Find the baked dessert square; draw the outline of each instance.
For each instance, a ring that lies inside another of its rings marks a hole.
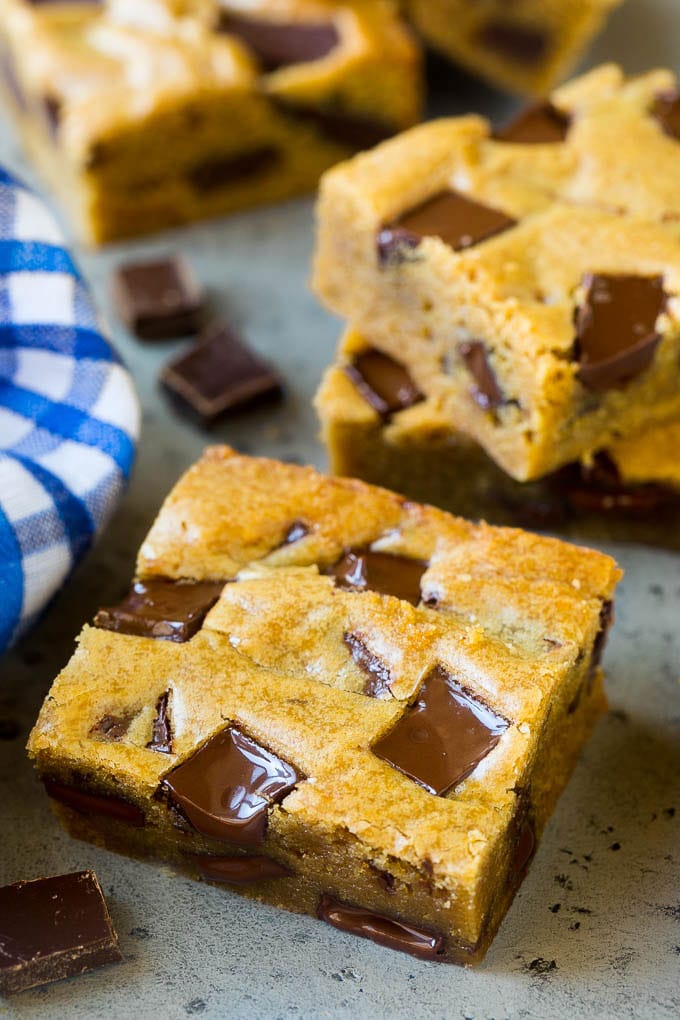
[[[332,925],[428,960],[475,963],[483,957],[528,867],[541,833],[588,734],[605,705],[599,662],[612,616],[612,598],[620,573],[612,558],[528,533],[477,526],[354,480],[326,478],[311,469],[245,457],[215,446],[183,477],[168,498],[140,551],[133,589],[121,605],[102,610],[81,636],[76,654],[54,684],[30,738],[29,750],[58,814],[73,835],[124,853],[160,859],[181,871],[285,908],[318,916]]]
[[[67,210],[80,236],[95,243],[141,234],[313,190],[322,171],[351,152],[369,146],[418,120],[422,92],[419,50],[389,0],[366,3],[361,0],[118,0],[59,0],[39,5],[26,0],[0,0],[0,65],[6,103],[19,122],[27,148]]]
[[[406,371],[350,328],[343,335],[335,363],[327,369],[315,400],[332,473],[357,478],[401,492],[408,497],[476,520],[557,532],[568,537],[640,543],[676,549],[680,547],[680,466],[677,455],[680,442],[680,422],[675,421],[617,441],[585,460],[576,462],[533,482],[518,483],[497,466],[481,447],[442,415],[433,399],[423,397]]]
[[[525,94],[543,96],[560,80],[565,77],[590,42],[599,31],[611,11],[620,4],[622,0],[511,0],[483,0],[473,3],[468,0],[403,0],[409,17],[429,45],[497,86]]]
[[[680,104],[673,77],[661,71],[627,83],[618,68],[606,67],[557,91],[551,103],[530,111],[495,137],[488,122],[472,116],[425,124],[328,172],[322,181],[314,286],[323,303],[352,323],[379,350],[406,368],[420,393],[433,400],[446,419],[478,442],[502,469],[519,481],[532,480],[608,447],[614,440],[680,417],[680,333],[678,296],[680,279],[680,145],[674,111]]]

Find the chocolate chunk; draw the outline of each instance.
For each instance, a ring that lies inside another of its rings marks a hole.
[[[283,541],[282,546],[293,544],[299,542],[310,534],[312,530],[310,526],[305,522],[301,520],[295,520],[290,526],[287,531]]]
[[[372,748],[375,754],[407,775],[433,794],[443,796],[465,779],[494,748],[507,728],[508,722],[466,691],[441,667],[436,667],[428,676],[422,686],[417,700],[393,727]]]
[[[137,827],[143,827],[145,823],[145,817],[143,811],[135,805],[120,798],[87,791],[74,785],[67,785],[58,781],[47,778],[43,780],[45,789],[49,797],[86,816],[104,816]]]
[[[94,872],[88,871],[20,882],[0,888],[0,995],[14,994],[30,988],[71,977],[122,960],[117,938],[101,888]]]
[[[48,131],[53,141],[57,141],[61,120],[62,108],[62,104],[60,100],[53,96],[49,96],[44,97],[43,106]]]
[[[337,928],[355,935],[369,939],[385,947],[405,952],[425,960],[436,960],[442,956],[445,951],[445,939],[443,935],[426,931],[413,925],[395,920],[374,912],[346,904],[330,895],[326,894],[321,897],[317,910],[318,917]]]
[[[471,390],[473,398],[480,408],[487,410],[495,409],[505,404],[505,397],[497,382],[495,375],[489,363],[485,344],[480,341],[471,341],[459,344],[459,351],[468,370],[475,380],[476,385]]]
[[[423,395],[406,369],[390,356],[374,349],[370,349],[356,356],[353,362],[345,366],[345,372],[366,401],[385,419],[424,400]]]
[[[680,504],[680,493],[668,487],[651,483],[628,485],[622,482],[617,466],[605,452],[599,452],[591,465],[571,464],[553,476],[552,483],[556,489],[561,490],[571,510],[579,514],[589,513],[630,517],[642,517],[658,511]]]
[[[571,122],[571,118],[548,102],[544,102],[529,106],[514,119],[493,135],[496,140],[521,144],[548,144],[561,143],[566,139]]]
[[[526,67],[537,65],[546,57],[551,41],[545,33],[532,25],[506,20],[494,20],[486,23],[477,35],[477,43],[503,58]]]
[[[283,799],[302,778],[295,768],[235,728],[228,727],[209,739],[198,751],[167,775],[162,783],[162,789],[168,794],[171,805],[180,810],[198,832],[211,838],[246,848],[261,844],[265,838],[269,807]]]
[[[393,135],[398,131],[397,126],[375,118],[365,117],[344,110],[308,106],[290,102],[279,97],[271,97],[270,101],[280,113],[297,120],[308,123],[329,140],[352,150],[360,150],[372,148]]]
[[[394,876],[389,872],[372,863],[368,863],[368,867],[371,872],[377,879],[385,892],[392,894],[395,892],[396,880]]]
[[[592,391],[602,391],[623,386],[649,367],[661,337],[656,331],[657,318],[664,312],[667,302],[663,277],[597,274],[593,273],[584,278],[585,297],[576,314],[576,356],[579,361],[578,377],[584,387]]]
[[[420,581],[428,566],[422,561],[399,555],[377,552],[367,549],[348,549],[334,566],[327,569],[325,573],[335,577],[337,586],[352,591],[361,591],[370,590],[405,600],[417,606],[421,599]]]
[[[152,724],[152,736],[146,747],[157,752],[171,754],[173,749],[173,738],[169,704],[170,691],[166,691],[159,698],[156,707],[156,714]]]
[[[657,94],[651,113],[660,124],[664,132],[672,138],[680,141],[680,89],[671,89]]]
[[[89,738],[112,742],[119,742],[126,736],[131,722],[137,713],[135,712],[131,712],[120,715],[116,715],[108,714],[104,716],[93,725],[88,734]]]
[[[265,880],[276,878],[290,877],[294,874],[289,868],[266,856],[252,856],[226,857],[199,855],[190,856],[203,877],[210,881],[234,885],[246,885]]]
[[[217,601],[226,581],[206,581],[200,582],[178,581],[165,578],[150,578],[135,581],[129,593],[118,606],[99,609],[94,622],[96,627],[124,634],[172,641],[183,643],[195,635],[200,628],[207,613]]]
[[[117,313],[128,329],[143,339],[163,339],[196,334],[200,330],[204,315],[204,293],[186,260],[181,255],[149,262],[135,262],[119,266],[112,275],[111,292]]]
[[[340,43],[340,37],[335,26],[331,21],[313,22],[291,22],[260,19],[225,12],[220,15],[219,30],[235,35],[253,51],[264,69],[270,72],[289,65],[310,62],[324,58]]]
[[[437,195],[404,214],[392,224],[384,226],[379,232],[377,241],[379,264],[384,265],[403,260],[403,249],[416,247],[425,236],[437,237],[456,251],[466,249],[514,226],[516,221],[500,210],[486,205],[456,191],[450,190]]]
[[[389,667],[369,649],[363,636],[353,632],[346,632],[343,636],[344,643],[348,648],[354,661],[367,675],[363,693],[367,696],[377,698],[391,695],[391,686],[393,679]]]
[[[197,417],[204,426],[209,426],[224,414],[234,411],[260,398],[280,395],[282,391],[281,379],[269,365],[255,353],[226,325],[215,325],[186,353],[165,367],[161,376],[161,384],[179,404],[182,409]]]
[[[273,146],[264,146],[236,154],[218,154],[197,164],[188,174],[188,178],[195,191],[206,192],[214,191],[241,182],[249,182],[252,178],[262,176],[279,167],[281,160],[281,152]]]
[[[605,600],[602,604],[599,621],[600,627],[593,644],[591,655],[589,679],[591,683],[597,669],[600,665],[610,629],[614,621],[614,609],[612,600]]]

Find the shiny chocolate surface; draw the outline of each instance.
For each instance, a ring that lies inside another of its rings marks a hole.
[[[443,935],[430,932],[420,928],[359,907],[349,905],[327,894],[321,898],[317,911],[319,918],[339,929],[373,941],[380,945],[405,952],[424,960],[436,960],[444,954],[446,947],[446,941]]]
[[[420,581],[427,567],[424,562],[396,554],[376,552],[369,549],[347,549],[339,561],[325,572],[334,577],[338,586],[351,591],[363,591],[370,590],[402,599],[416,606],[421,600]]]
[[[123,634],[166,640],[182,643],[188,640],[199,630],[206,615],[218,599],[225,582],[206,581],[200,582],[178,581],[165,578],[149,578],[135,581],[129,593],[118,606],[100,609],[95,618],[95,626]]]

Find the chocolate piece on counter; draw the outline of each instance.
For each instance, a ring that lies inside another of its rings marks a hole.
[[[343,636],[343,641],[348,648],[354,661],[367,675],[363,693],[367,696],[377,698],[385,696],[391,696],[391,686],[393,679],[389,667],[369,649],[362,634],[347,631]]]
[[[226,582],[204,581],[200,582],[178,581],[165,578],[149,578],[135,581],[129,593],[118,606],[101,608],[96,615],[94,622],[96,627],[124,634],[172,641],[182,643],[190,639],[200,628],[207,613],[217,601]]]
[[[161,376],[161,383],[174,399],[179,401],[182,408],[197,416],[204,426],[209,426],[221,416],[267,396],[281,395],[282,380],[269,365],[255,353],[226,325],[218,325],[211,328],[202,339],[186,353],[165,367]]]
[[[271,97],[270,100],[277,110],[285,115],[310,124],[329,140],[353,150],[360,150],[372,148],[393,135],[398,131],[397,127],[375,118],[364,117],[337,109],[323,109],[290,102],[278,97]]]
[[[548,102],[533,104],[525,109],[514,119],[494,134],[495,140],[520,144],[548,144],[561,143],[566,139],[571,122],[568,116]]]
[[[276,878],[290,877],[294,874],[289,868],[266,856],[252,856],[224,857],[209,855],[189,855],[203,877],[210,881],[234,885],[246,885],[265,880]]]
[[[655,98],[655,102],[651,111],[652,115],[660,124],[664,132],[672,138],[680,141],[680,89],[671,89],[660,93]]]
[[[613,275],[592,273],[582,280],[586,291],[583,303],[576,311],[576,356],[579,361],[578,377],[584,387],[592,391],[602,391],[623,386],[650,366],[661,337],[656,331],[656,321],[666,308],[667,300],[662,276],[647,277],[630,275]]]
[[[249,182],[253,177],[265,175],[280,165],[281,152],[273,146],[263,146],[256,149],[234,154],[220,154],[200,162],[188,174],[188,178],[194,190],[203,192],[217,190],[233,184]]]
[[[310,534],[312,530],[310,526],[305,522],[301,520],[295,520],[289,527],[286,533],[283,541],[281,545],[284,546],[293,544],[299,542]]]
[[[112,275],[111,284],[112,299],[119,317],[129,330],[140,338],[153,340],[171,338],[195,334],[200,330],[204,315],[204,293],[187,261],[181,255],[148,262],[134,262],[118,266]]]
[[[306,22],[290,22],[251,18],[243,15],[224,12],[219,17],[219,30],[235,35],[253,51],[266,71],[273,71],[289,65],[314,61],[327,56],[341,42],[338,32],[332,21]]]
[[[167,690],[159,698],[156,707],[156,714],[152,724],[152,738],[146,745],[147,748],[162,753],[171,754],[173,749],[173,741],[172,726],[169,705],[170,691]]]
[[[492,20],[483,25],[477,36],[477,43],[501,57],[523,66],[534,66],[544,59],[550,45],[549,37],[533,25],[506,20]]]
[[[86,816],[103,816],[140,828],[145,825],[145,817],[143,811],[135,805],[120,798],[87,791],[74,785],[69,785],[45,777],[43,781],[46,792],[50,798]]]
[[[9,995],[37,986],[68,978],[122,960],[117,938],[102,891],[94,872],[89,870],[71,874],[20,882],[0,888],[0,995]]]
[[[475,385],[472,389],[472,397],[481,409],[486,410],[496,409],[505,403],[505,397],[499,386],[494,373],[489,363],[486,347],[482,341],[470,341],[459,344],[459,351],[466,367],[475,380]]]
[[[456,251],[466,249],[514,226],[516,221],[500,210],[481,203],[470,197],[456,191],[450,190],[438,194],[403,215],[391,225],[384,226],[379,232],[377,241],[379,261],[382,266],[400,259],[400,249],[416,247],[425,236],[437,237]]]
[[[443,796],[466,778],[494,748],[507,728],[508,722],[469,694],[441,667],[436,667],[424,681],[417,700],[400,719],[372,748],[375,754],[436,795]]]
[[[422,561],[399,555],[377,552],[367,549],[348,549],[333,566],[327,569],[325,573],[334,577],[338,586],[351,591],[362,591],[369,590],[402,599],[418,606],[421,599],[420,581],[428,566]]]
[[[112,742],[118,742],[125,738],[130,725],[137,712],[130,712],[119,715],[115,715],[109,714],[105,715],[92,726],[88,734],[89,738]]]
[[[353,362],[345,366],[346,373],[365,400],[385,419],[422,401],[425,398],[406,369],[390,356],[374,349],[370,349],[356,356]]]
[[[354,935],[370,939],[380,945],[405,952],[425,960],[435,960],[444,953],[446,944],[444,936],[421,929],[407,923],[398,921],[368,910],[346,904],[330,895],[326,894],[321,897],[317,911],[318,917],[335,927]]]
[[[269,807],[283,799],[302,778],[295,768],[235,728],[228,727],[209,739],[201,748],[164,778],[161,788],[168,794],[171,805],[180,810],[198,832],[211,838],[246,848],[261,844],[265,838]]]

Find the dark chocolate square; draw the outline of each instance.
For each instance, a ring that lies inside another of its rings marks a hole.
[[[200,628],[205,617],[219,597],[225,582],[207,581],[200,582],[178,581],[165,578],[150,578],[135,581],[129,593],[119,605],[100,609],[95,618],[95,626],[123,634],[182,642],[189,640]]]
[[[137,262],[121,265],[113,272],[111,288],[113,301],[118,315],[128,328],[140,338],[154,340],[193,335],[199,332],[203,321],[205,300],[203,289],[196,279],[187,261],[180,255],[148,262]]]
[[[356,356],[345,368],[346,373],[367,402],[385,419],[422,401],[424,397],[406,368],[394,359],[378,350],[370,349]]]

